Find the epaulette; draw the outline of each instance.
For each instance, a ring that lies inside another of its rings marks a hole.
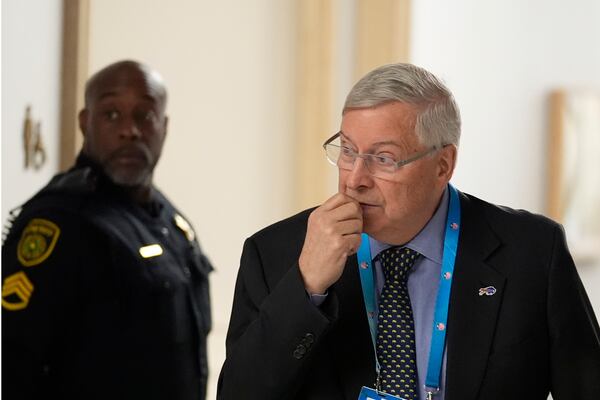
[[[84,167],[82,168],[74,168],[66,172],[55,175],[45,187],[43,188],[21,207],[25,208],[33,204],[45,203],[49,202],[55,206],[63,204],[68,207],[78,203],[96,192],[98,185],[98,175],[91,167]]]
[[[55,175],[48,184],[22,205],[11,210],[2,231],[2,243],[3,245],[11,231],[13,225],[23,210],[34,210],[38,207],[46,207],[50,206],[58,208],[69,209],[80,207],[90,195],[96,192],[98,177],[96,172],[90,167],[74,168],[66,172]]]
[[[60,174],[55,175],[51,180],[38,194],[39,195],[59,192],[69,194],[83,194],[96,192],[98,175],[89,166],[84,168],[76,168]]]

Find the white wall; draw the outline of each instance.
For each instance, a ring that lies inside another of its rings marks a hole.
[[[45,184],[58,168],[59,129],[60,71],[62,35],[62,0],[2,0],[1,34],[2,46],[2,73],[1,140],[2,188],[1,221],[4,225],[9,210],[20,205]],[[24,169],[23,122],[27,105],[32,105],[32,119],[41,122],[41,130],[47,155],[46,165],[38,170]]]
[[[463,189],[510,206],[521,207],[540,212],[544,211],[545,196],[547,129],[547,96],[551,89],[563,86],[600,86],[600,3],[596,0],[574,0],[567,3],[561,0],[499,1],[457,0],[448,3],[432,0],[413,1],[412,61],[429,69],[444,78],[456,97],[461,109],[464,123],[459,163],[455,180]]]
[[[132,58],[147,62],[163,74],[169,91],[169,131],[163,156],[157,168],[156,182],[192,221],[202,244],[217,269],[211,276],[214,326],[210,339],[210,384],[208,398],[215,398],[216,379],[224,358],[224,343],[243,240],[259,229],[289,214],[291,206],[292,180],[291,150],[293,111],[295,33],[293,1],[247,0],[202,1],[192,0],[151,1],[146,0],[91,0],[90,68],[92,72],[117,59]]]
[[[457,187],[492,202],[543,213],[545,209],[546,167],[548,127],[548,95],[551,90],[561,87],[600,87],[600,2],[596,0],[531,0],[527,1],[515,0],[496,1],[458,0],[447,2],[431,0],[414,0],[412,4],[412,62],[425,67],[444,79],[457,98],[464,123],[457,171],[453,180]],[[600,266],[587,265],[578,268],[598,316],[600,309]]]

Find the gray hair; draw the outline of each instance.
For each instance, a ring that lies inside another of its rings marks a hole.
[[[424,69],[411,64],[398,63],[381,66],[370,72],[357,82],[351,90],[346,99],[343,112],[357,108],[368,108],[395,101],[415,105],[418,109],[415,124],[415,133],[422,144],[429,146],[439,146],[450,144],[459,145],[461,122],[459,109],[450,90],[435,76]]]

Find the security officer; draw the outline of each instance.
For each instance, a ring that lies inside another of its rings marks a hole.
[[[84,136],[83,148],[72,169],[53,178],[50,183],[25,204],[14,221],[2,249],[2,341],[3,398],[19,400],[45,398],[80,399],[205,399],[207,377],[206,337],[211,326],[208,284],[208,274],[213,268],[200,249],[193,229],[175,208],[152,184],[152,175],[164,143],[168,119],[165,114],[166,90],[159,75],[145,65],[132,61],[122,61],[110,65],[94,75],[86,84],[85,107],[79,114],[79,124]]]

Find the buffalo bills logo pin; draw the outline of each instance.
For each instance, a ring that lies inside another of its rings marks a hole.
[[[494,287],[492,286],[488,286],[479,289],[479,296],[482,296],[487,295],[485,296],[490,296],[494,295],[497,291],[498,290]]]

